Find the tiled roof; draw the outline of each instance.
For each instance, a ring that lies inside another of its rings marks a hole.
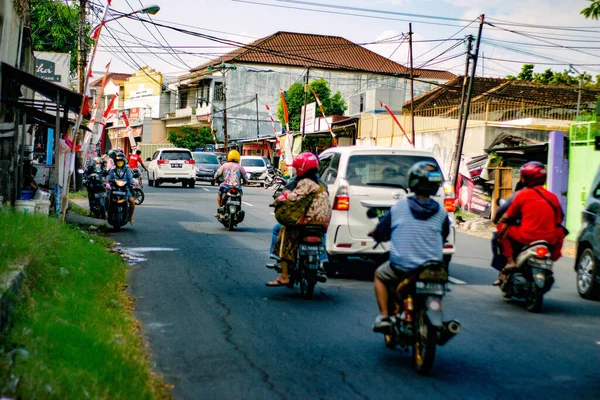
[[[550,85],[534,82],[496,78],[486,78],[476,77],[473,88],[472,102],[487,101],[490,97],[498,101],[511,102],[520,102],[526,105],[564,106],[577,104],[578,100],[577,85]],[[455,106],[460,104],[462,89],[463,77],[457,77],[447,83],[421,95],[414,99],[414,109],[418,110],[436,107]],[[587,103],[596,102],[596,98],[600,95],[600,88],[593,88],[587,87],[582,90],[581,103]],[[410,106],[410,101],[404,103],[404,107]]]
[[[304,67],[366,72],[390,75],[409,75],[409,69],[403,66],[342,37],[288,32],[278,32],[270,36],[255,41],[191,70],[191,73],[179,77],[183,79],[190,77],[212,65],[217,65],[222,62],[236,62]],[[415,70],[415,76],[429,79],[446,80],[451,79],[456,76],[446,71],[429,70]]]
[[[132,76],[132,74],[126,73],[109,73],[107,76],[106,82],[107,82],[112,79],[114,82],[118,83],[126,81],[128,78]],[[94,81],[90,84],[90,87],[96,87],[101,85],[103,77],[100,77],[100,78]]]

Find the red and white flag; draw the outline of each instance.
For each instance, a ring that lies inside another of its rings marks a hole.
[[[409,144],[411,144],[414,148],[414,145],[408,136],[400,123],[394,114],[386,104],[380,101],[380,106],[384,108],[391,116],[392,118],[398,126],[406,138]],[[393,141],[393,135],[392,137],[392,143]]]
[[[285,98],[285,94],[283,90],[281,89],[280,88],[280,93],[283,107],[285,124],[286,124],[286,131],[289,135],[289,116],[287,104]]]
[[[94,126],[96,121],[95,120],[98,108],[102,98],[104,88],[109,71],[111,62],[109,62],[106,66],[105,74],[104,74],[99,92],[98,91],[96,102],[95,102],[91,112],[91,119],[88,128],[93,131]]]
[[[275,125],[275,121],[270,108],[266,103],[265,106],[269,115],[270,119],[272,123],[275,139],[275,144],[277,152],[277,155],[280,156],[281,154],[281,150],[279,141],[278,137],[278,133],[276,128]]]
[[[325,121],[327,125],[329,131],[332,137],[334,147],[337,147],[337,143],[336,136],[334,133],[325,113],[323,106],[319,98],[314,90],[312,90],[313,96],[314,96],[318,106]]]

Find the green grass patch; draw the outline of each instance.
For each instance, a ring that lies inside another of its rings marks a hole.
[[[82,190],[74,192],[70,192],[69,195],[69,199],[73,200],[74,199],[87,199],[88,197],[87,189],[86,188],[82,188]]]
[[[85,209],[74,202],[70,201],[68,205],[68,211],[79,215],[86,216],[90,216],[90,214],[89,210]]]
[[[25,259],[29,262],[26,270],[23,293],[13,316],[13,327],[0,337],[4,353],[0,355],[0,383],[2,395],[25,399],[42,398],[71,399],[152,399],[169,397],[163,383],[152,373],[139,331],[139,325],[131,314],[132,300],[125,294],[127,267],[118,255],[106,251],[111,242],[102,237],[59,222],[53,218],[23,215],[0,211],[0,265],[4,267]]]

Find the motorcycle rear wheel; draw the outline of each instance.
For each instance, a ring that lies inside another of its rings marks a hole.
[[[135,204],[138,205],[142,204],[145,199],[145,195],[143,191],[140,189],[134,189],[133,191],[134,201],[135,199]]]
[[[235,226],[234,221],[234,217],[230,213],[227,225],[227,229],[228,231],[232,231],[233,230]]]
[[[543,293],[536,285],[530,293],[526,300],[526,308],[529,312],[536,313],[540,313],[542,309],[543,303]]]
[[[415,339],[412,351],[413,359],[413,368],[421,375],[428,375],[432,368],[434,363],[436,348],[436,329],[429,320],[425,311],[421,310],[416,313],[414,325],[414,331]]]

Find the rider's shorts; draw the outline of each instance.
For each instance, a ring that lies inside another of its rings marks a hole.
[[[388,286],[394,286],[400,283],[406,276],[406,272],[405,272],[398,268],[393,266],[390,262],[391,261],[387,261],[377,268],[376,272],[376,276]]]
[[[222,195],[228,191],[231,187],[227,185],[221,185],[219,188],[219,195]],[[236,188],[243,194],[242,188],[240,187]]]

